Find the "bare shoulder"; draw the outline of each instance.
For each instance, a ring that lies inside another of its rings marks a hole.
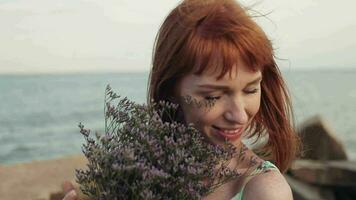
[[[269,200],[292,200],[293,198],[291,189],[289,185],[283,175],[277,170],[271,170],[271,171],[258,175],[249,180],[245,187],[244,196],[244,200],[254,200],[258,199]]]

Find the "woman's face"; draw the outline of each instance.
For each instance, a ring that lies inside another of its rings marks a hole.
[[[179,102],[181,106],[187,123],[193,123],[196,128],[203,133],[212,143],[219,144],[223,144],[226,139],[235,145],[239,145],[241,141],[241,137],[244,132],[258,111],[260,106],[261,92],[260,84],[262,79],[261,71],[253,71],[240,62],[230,73],[225,74],[223,78],[217,80],[218,73],[211,71],[207,71],[200,75],[189,74],[182,78],[178,85],[176,93],[180,98]],[[214,101],[213,106],[205,106],[201,107],[193,103],[187,103],[186,97],[191,97],[199,102]]]

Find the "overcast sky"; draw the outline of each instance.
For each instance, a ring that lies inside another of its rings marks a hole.
[[[177,0],[0,0],[0,73],[46,73],[132,71],[149,71],[153,41],[159,26],[167,14],[178,2]],[[281,68],[299,69],[304,68],[349,68],[356,69],[356,21],[356,0],[292,0],[263,0],[254,9],[264,13],[269,13],[268,18],[259,18],[258,21],[273,41],[277,57],[284,59],[279,61]],[[245,0],[241,2],[245,5],[250,5],[257,1]]]

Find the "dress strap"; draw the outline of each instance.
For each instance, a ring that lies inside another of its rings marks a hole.
[[[268,161],[264,161],[259,167],[256,167],[258,168],[254,170],[251,175],[256,175],[261,173],[270,171],[271,170],[276,170],[280,171],[279,170],[272,162]]]
[[[279,170],[272,162],[268,161],[264,161],[262,164],[251,173],[251,176],[254,176],[260,174],[264,172],[267,172],[271,170]],[[246,184],[241,188],[241,191],[234,196],[231,200],[242,200],[243,198],[244,189]]]

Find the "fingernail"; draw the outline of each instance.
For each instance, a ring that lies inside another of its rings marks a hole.
[[[75,190],[72,190],[67,194],[71,197],[76,197],[76,193]]]

